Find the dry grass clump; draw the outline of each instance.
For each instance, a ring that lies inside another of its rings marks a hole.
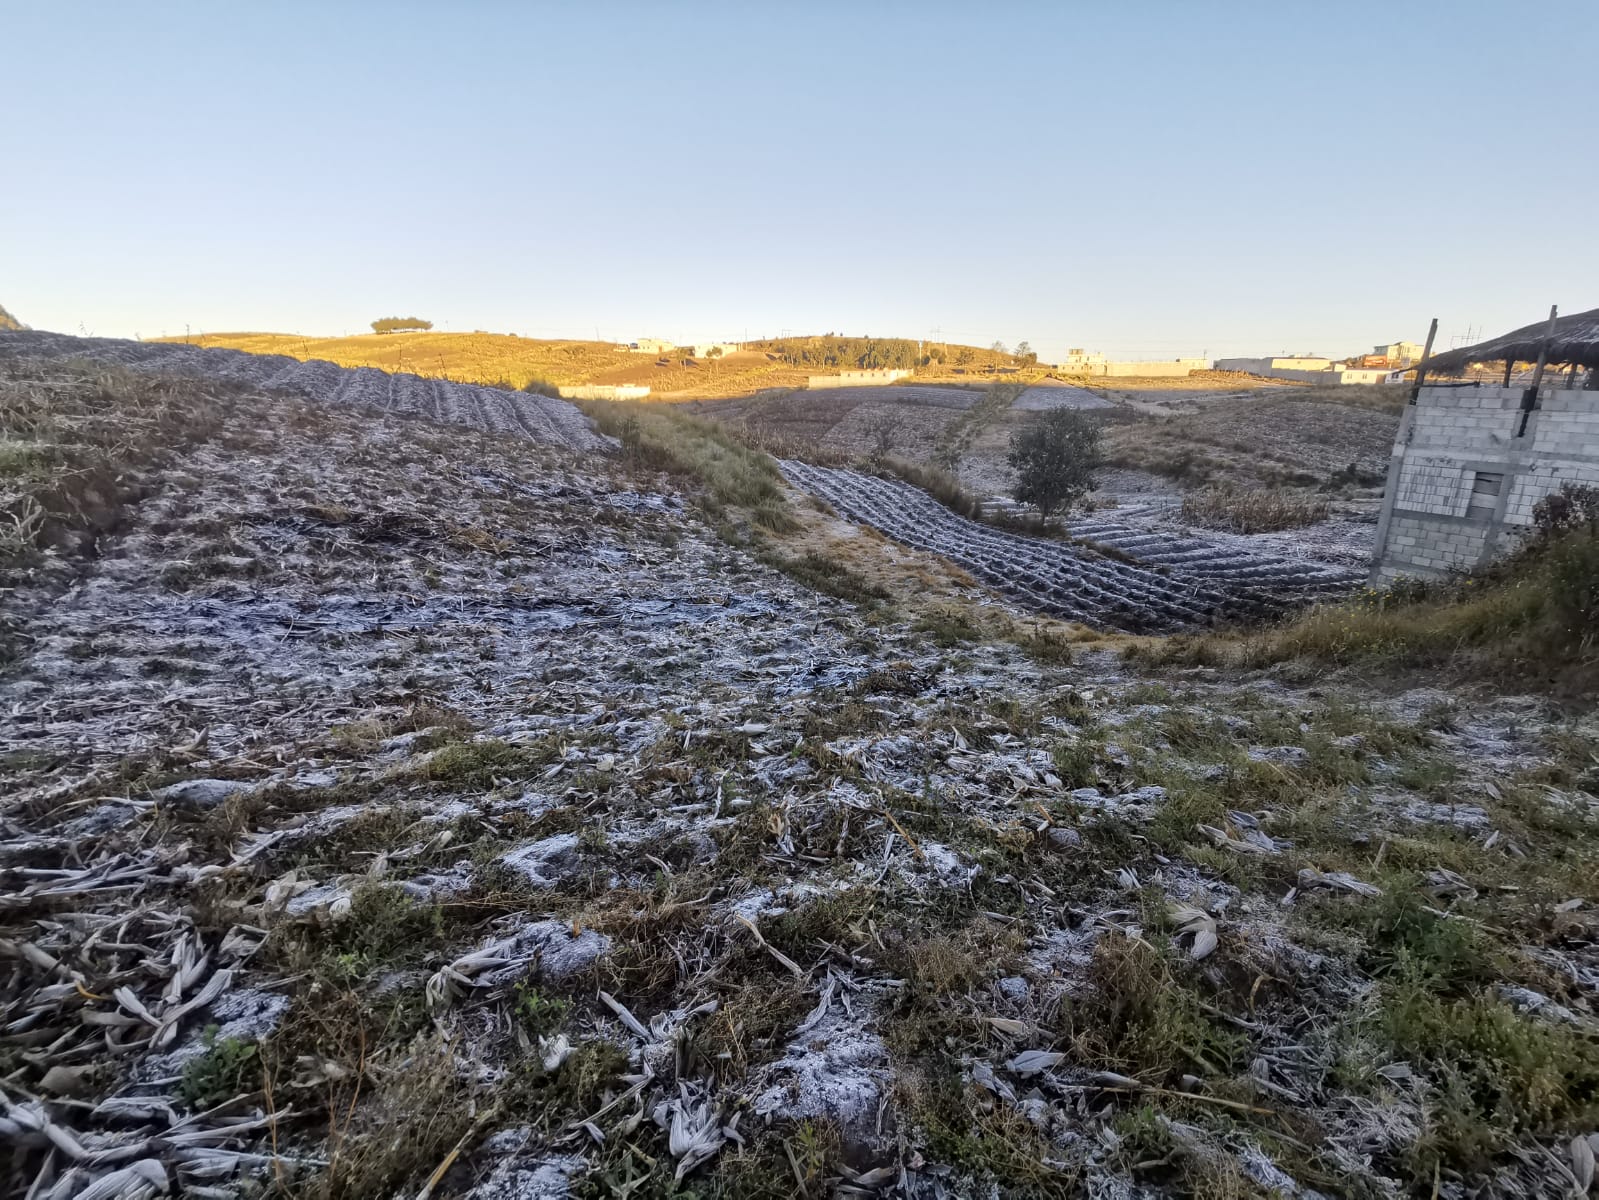
[[[582,406],[601,432],[619,439],[624,457],[635,466],[691,476],[706,485],[713,516],[728,506],[748,511],[755,523],[773,532],[788,532],[798,526],[789,508],[784,480],[773,458],[739,443],[724,426],[661,406],[626,402],[594,401]]]
[[[1230,484],[1221,484],[1188,494],[1182,500],[1182,513],[1185,519],[1202,527],[1246,534],[1273,532],[1312,525],[1327,518],[1330,510],[1326,500],[1310,494],[1282,489],[1240,488]]]
[[[189,446],[215,435],[222,426],[224,411],[214,384],[193,380],[146,376],[85,365],[48,365],[13,359],[0,379],[0,566],[43,548],[70,552],[91,547],[95,538],[120,526],[127,504],[147,491],[146,474]]]
[[[1402,412],[1410,396],[1410,384],[1366,384],[1362,385],[1309,385],[1292,393],[1296,399],[1338,404],[1350,407],[1397,414]]]
[[[1386,669],[1453,668],[1466,674],[1509,676],[1574,694],[1591,695],[1599,685],[1599,519],[1587,518],[1538,531],[1518,553],[1475,576],[1432,583],[1403,582],[1389,589],[1368,589],[1344,603],[1317,606],[1282,625],[1259,633],[1178,637],[1128,648],[1129,658],[1154,664],[1185,664],[1257,668],[1295,660]]]

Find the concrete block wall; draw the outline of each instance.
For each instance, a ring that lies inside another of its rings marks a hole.
[[[1377,582],[1388,583],[1403,577],[1432,577],[1445,575],[1468,562],[1474,563],[1483,553],[1490,532],[1487,527],[1458,520],[1409,515],[1396,517],[1389,528],[1390,555],[1380,565],[1375,577]]]
[[[1407,407],[1394,445],[1372,572],[1374,582],[1389,582],[1402,577],[1437,577],[1474,568],[1513,546],[1531,522],[1535,503],[1567,482],[1599,486],[1599,391],[1544,389],[1523,424],[1523,388],[1423,386],[1414,405]],[[1472,511],[1473,487],[1478,474],[1503,476],[1497,499]]]
[[[892,383],[912,375],[913,371],[906,369],[864,369],[843,371],[835,375],[813,375],[808,377],[807,386],[811,388],[830,388],[864,386],[874,386]]]

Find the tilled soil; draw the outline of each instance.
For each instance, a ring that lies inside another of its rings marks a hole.
[[[50,361],[85,361],[145,371],[221,379],[259,389],[298,395],[322,404],[345,405],[525,437],[536,442],[582,450],[598,448],[605,442],[587,419],[569,402],[538,395],[365,368],[344,368],[322,360],[303,361],[280,355],[257,355],[229,349],[72,336],[36,331],[0,333],[0,354]]]
[[[1076,544],[1009,533],[959,517],[908,483],[786,460],[781,465],[791,481],[848,515],[906,544],[947,558],[1026,607],[1094,625],[1136,631],[1166,630],[1275,610],[1295,602],[1336,594],[1356,586],[1363,574],[1348,568],[1310,560],[1300,561],[1093,517],[1070,524],[1069,533],[1085,542],[1108,547],[1136,561],[1134,566]]]

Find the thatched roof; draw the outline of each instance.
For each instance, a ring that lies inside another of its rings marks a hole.
[[[1459,370],[1473,363],[1511,361],[1531,362],[1537,359],[1550,325],[1546,318],[1496,338],[1473,345],[1435,354],[1426,363],[1428,372]],[[1584,367],[1599,367],[1599,308],[1557,318],[1549,348],[1548,363],[1562,365],[1577,364]]]

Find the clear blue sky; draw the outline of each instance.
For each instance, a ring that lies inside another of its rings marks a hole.
[[[1599,158],[1593,153],[1599,8],[1592,0],[1420,3],[1231,2],[670,4],[378,3],[45,4],[0,0],[6,118],[0,124],[0,302],[35,327],[123,336],[229,329],[353,332],[377,316],[421,314],[445,329],[510,331],[532,336],[723,338],[806,331],[1032,343],[1049,360],[1075,345],[1131,357],[1299,351],[1346,354],[1398,337],[1421,340],[1429,317],[1441,317],[1440,343],[1599,304]]]

